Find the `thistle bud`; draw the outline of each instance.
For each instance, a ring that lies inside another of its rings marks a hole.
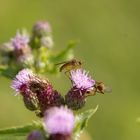
[[[85,70],[79,69],[78,70],[74,70],[70,71],[70,78],[72,82],[73,87],[71,89],[67,94],[65,97],[65,101],[68,107],[74,110],[75,110],[79,109],[83,107],[86,101],[86,93],[92,90],[95,84],[95,82],[88,74]]]
[[[33,27],[33,35],[39,37],[40,39],[40,37],[49,35],[51,32],[51,28],[50,24],[46,21],[39,21],[36,23],[35,24]]]
[[[51,36],[46,36],[48,37],[42,37],[41,40],[41,45],[49,49],[51,49],[53,46],[54,45],[53,40]]]
[[[47,90],[43,91],[38,94],[37,95],[39,101],[40,107],[40,109],[43,115],[45,111],[49,108],[55,106],[60,106],[64,103],[64,99],[63,98],[57,91],[53,91],[52,89],[52,91]]]
[[[42,132],[35,130],[29,134],[27,138],[27,140],[46,140],[45,137]]]
[[[85,105],[86,101],[86,99],[84,95],[85,95],[85,91],[80,91],[82,90],[76,89],[74,86],[67,94],[65,97],[65,101],[68,107],[74,110],[77,110],[81,108]]]
[[[39,104],[38,100],[36,96],[36,94],[30,92],[27,96],[27,92],[25,96],[25,94],[23,94],[23,100],[26,108],[30,110],[30,111],[34,111],[38,110],[39,106],[37,105]]]

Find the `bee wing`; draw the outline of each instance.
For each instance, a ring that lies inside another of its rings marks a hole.
[[[112,88],[108,87],[105,87],[104,92],[107,93],[111,93],[112,92]]]
[[[57,63],[54,65],[61,65],[67,63],[65,60],[64,62]]]
[[[54,64],[56,65],[60,65],[68,63],[69,63],[74,59],[66,61],[65,61],[58,63]]]

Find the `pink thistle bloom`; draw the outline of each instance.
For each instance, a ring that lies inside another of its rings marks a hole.
[[[74,116],[72,112],[72,111],[65,107],[59,107],[61,108],[55,107],[53,107],[46,111],[44,119],[44,127],[47,132],[51,135],[59,134],[66,135],[70,135],[72,133],[74,126]]]
[[[73,70],[70,72],[71,78],[73,85],[73,87],[76,87],[77,89],[89,91],[93,89],[93,87],[95,84],[95,80],[94,80],[88,75],[88,71],[87,73],[86,71],[81,69],[76,69],[78,70]]]
[[[25,34],[21,34],[20,32],[17,32],[16,36],[12,39],[11,40],[12,46],[13,46],[15,50],[19,50],[23,48],[28,46],[29,41],[29,37]]]
[[[12,83],[11,87],[17,92],[21,92],[25,90],[29,81],[31,78],[32,77],[34,76],[31,70],[27,69],[24,69],[22,70],[17,74],[15,79],[12,81]]]
[[[81,108],[85,105],[86,101],[86,93],[92,91],[94,88],[95,82],[96,81],[92,79],[85,70],[81,69],[76,69],[78,70],[71,70],[70,73],[70,78],[72,82],[73,86],[68,92],[65,97],[65,101],[68,107],[74,110],[80,109]]]
[[[62,96],[55,90],[54,91],[53,87],[50,82],[46,79],[45,80],[41,78],[34,74],[33,73],[31,70],[27,69],[23,69],[18,73],[13,81],[11,86],[15,91],[19,93],[23,96],[23,100],[26,107],[28,109],[32,111],[33,110],[37,110],[38,108],[40,112],[39,112],[36,114],[40,117],[43,117],[46,110],[47,109],[54,106],[62,106],[60,105],[64,104],[64,100]]]

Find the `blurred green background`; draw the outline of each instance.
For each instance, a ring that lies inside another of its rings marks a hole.
[[[55,49],[60,50],[64,48],[70,39],[77,39],[81,42],[75,50],[75,54],[76,58],[83,60],[85,69],[89,70],[91,75],[96,79],[100,81],[103,81],[112,87],[112,94],[99,95],[88,98],[87,106],[84,108],[93,108],[99,103],[99,108],[97,112],[90,121],[87,129],[93,140],[140,140],[140,127],[136,120],[140,115],[140,89],[139,82],[140,74],[139,76],[140,68],[140,0],[70,0],[0,0],[0,43],[8,41],[11,37],[15,35],[17,29],[24,27],[30,31],[33,24],[40,19],[47,20],[51,23],[53,30],[53,34],[55,42]],[[14,96],[14,92],[10,88],[10,81],[4,78],[0,77],[0,128],[28,123],[32,120],[36,119],[33,113],[25,109],[20,98]],[[64,93],[71,87],[69,81],[63,74],[62,77],[54,78],[53,76],[49,76],[51,80],[55,85],[55,87]]]

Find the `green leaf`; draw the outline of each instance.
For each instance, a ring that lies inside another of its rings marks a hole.
[[[3,135],[1,136],[0,134],[0,140],[26,140],[27,136],[19,136],[7,135]]]
[[[9,138],[11,139],[9,140],[21,140],[25,139],[30,132],[34,130],[43,130],[43,126],[42,126],[41,122],[34,121],[34,122],[23,126],[15,127],[8,128],[2,129],[0,129],[0,140],[5,140]]]
[[[80,134],[80,132],[81,134],[83,130],[87,125],[89,120],[92,116],[97,110],[98,108],[98,104],[95,109],[91,109],[80,114],[76,116],[75,122],[74,135],[74,140],[77,140],[79,138]]]
[[[0,75],[4,76],[10,79],[12,79],[16,74],[17,72],[18,71],[9,67],[0,66]]]
[[[67,47],[65,48],[67,49],[65,49],[52,58],[52,60],[55,64],[56,63],[69,60],[73,58],[74,56],[73,48],[77,46],[76,45],[80,42],[79,41],[75,41],[77,40],[73,41],[75,40],[72,41],[69,42]]]

